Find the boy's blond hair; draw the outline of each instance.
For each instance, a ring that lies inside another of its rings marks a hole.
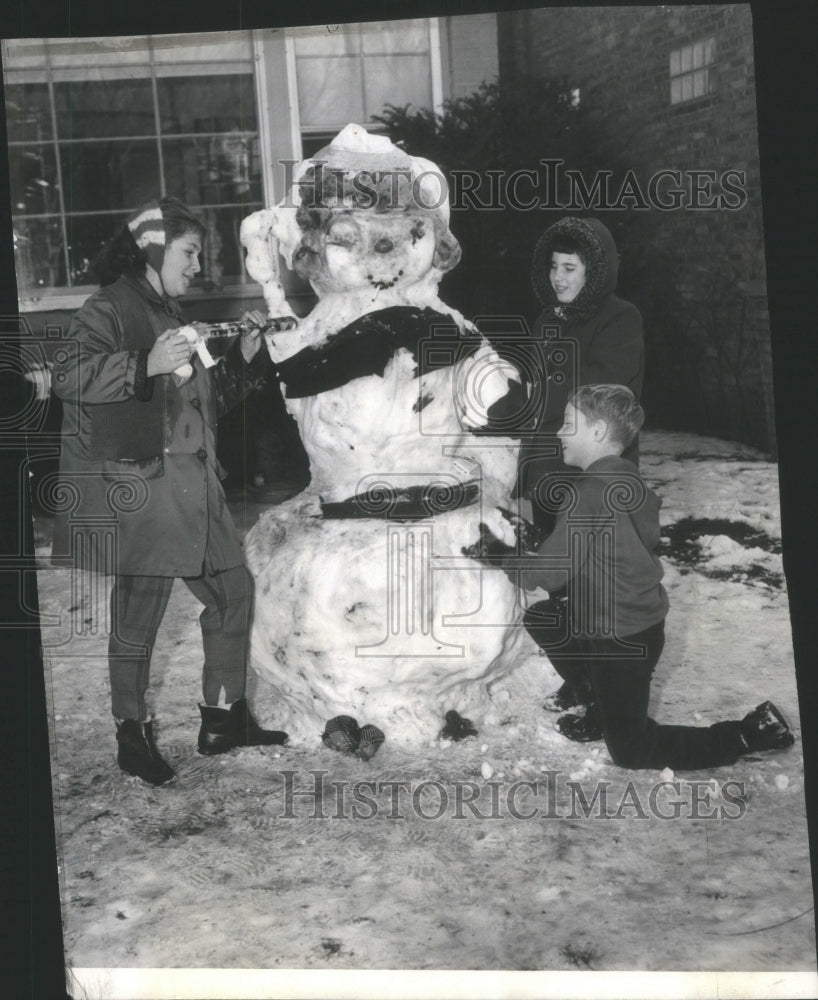
[[[644,411],[631,390],[623,385],[607,384],[581,386],[568,402],[592,421],[601,419],[607,422],[612,439],[621,445],[623,450],[633,441],[645,421]]]

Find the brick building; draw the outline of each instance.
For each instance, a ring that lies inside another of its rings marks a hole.
[[[624,210],[635,216],[622,249],[622,291],[639,305],[645,315],[649,365],[645,401],[653,424],[684,428],[735,439],[775,452],[769,322],[767,310],[754,80],[752,19],[749,5],[645,7],[564,7],[501,13],[497,15],[500,83],[527,76],[563,77],[576,90],[584,112],[596,120],[620,169],[611,179],[608,204],[617,204],[622,164],[634,172],[638,193],[606,212],[599,195],[589,211],[608,221]],[[590,190],[594,178],[584,178]]]

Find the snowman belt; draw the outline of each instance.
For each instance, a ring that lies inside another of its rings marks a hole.
[[[473,505],[479,500],[480,490],[477,481],[451,483],[441,482],[397,488],[382,481],[370,486],[366,491],[342,501],[321,504],[323,519],[358,519],[363,518],[402,521],[422,520]]]

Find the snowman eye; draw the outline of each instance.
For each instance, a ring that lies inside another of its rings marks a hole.
[[[327,234],[326,239],[326,244],[350,248],[357,244],[357,234],[354,228],[347,224],[340,224],[330,229]]]

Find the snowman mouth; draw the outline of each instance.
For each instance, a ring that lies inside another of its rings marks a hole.
[[[389,280],[381,279],[375,279],[373,275],[369,274],[367,275],[367,279],[372,286],[373,287],[380,290],[386,290],[395,286],[403,275],[405,271],[401,270]]]

